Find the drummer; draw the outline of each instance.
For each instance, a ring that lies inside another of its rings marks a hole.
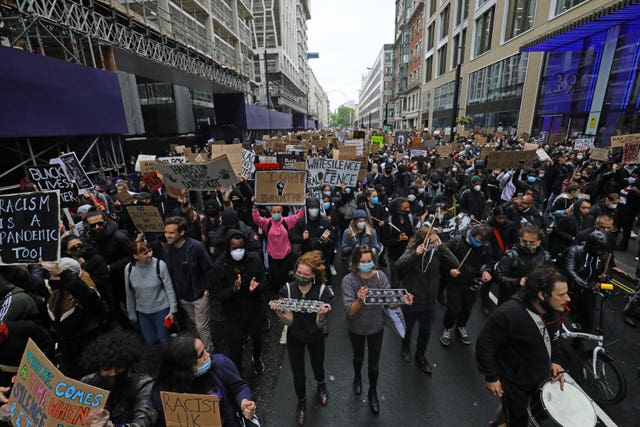
[[[506,417],[506,424],[510,427],[528,427],[527,407],[529,400],[540,384],[551,377],[551,382],[560,381],[560,388],[564,390],[564,380],[559,339],[565,311],[569,301],[567,279],[552,267],[544,266],[538,268],[529,275],[523,288],[511,299],[498,307],[492,314],[480,333],[476,345],[476,358],[479,371],[484,375],[487,389],[496,397],[501,399],[503,411],[494,421],[494,425],[503,425]],[[540,341],[540,333],[544,339]]]

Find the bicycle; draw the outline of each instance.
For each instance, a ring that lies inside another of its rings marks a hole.
[[[596,346],[589,352],[572,352],[577,362],[574,378],[587,394],[598,404],[602,406],[615,405],[623,401],[627,393],[627,382],[619,367],[615,363],[611,354],[605,349],[603,332],[604,328],[604,303],[609,294],[604,292],[594,291],[600,298],[600,312],[598,326],[595,334],[571,331],[566,325],[562,324],[563,332],[560,337],[571,340],[576,339],[596,342]],[[613,290],[613,284],[603,284],[599,285],[602,291],[609,291]]]

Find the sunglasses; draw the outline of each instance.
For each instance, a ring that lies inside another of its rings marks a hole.
[[[104,221],[99,221],[101,222],[97,222],[90,224],[89,223],[89,227],[94,229],[96,228],[104,226]]]

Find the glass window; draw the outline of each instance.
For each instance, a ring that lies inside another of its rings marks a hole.
[[[451,81],[434,89],[434,94],[433,111],[439,111],[453,108],[453,97],[455,86],[454,88],[455,82]]]
[[[521,97],[525,79],[528,59],[528,53],[522,53],[510,57],[490,65],[474,72],[470,73],[467,99],[467,105],[480,104],[493,101],[500,101],[508,99]]]
[[[439,49],[438,50],[438,76],[442,75],[443,74],[447,71],[447,45],[445,44]]]
[[[434,39],[435,39],[434,35],[435,27],[435,23],[433,23],[428,27],[427,34],[427,51],[432,49],[434,46]]]
[[[490,50],[491,46],[495,9],[495,5],[476,20],[475,31],[476,31],[475,40],[475,57]]]
[[[509,2],[507,24],[505,39],[508,40],[532,28],[534,23],[536,6],[537,0],[510,0]]]
[[[456,7],[456,20],[455,25],[457,26],[461,24],[468,17],[469,1],[470,0],[457,0]]]
[[[431,56],[426,59],[425,66],[425,83],[428,82],[432,79],[433,75],[433,56]]]
[[[441,13],[440,16],[440,39],[447,37],[449,31],[450,9],[449,5],[447,5]]]
[[[586,0],[556,0],[555,15],[558,15],[563,13],[569,9],[575,6],[584,2]]]
[[[479,8],[489,1],[490,0],[477,0],[477,7],[475,8]]]
[[[452,56],[453,62],[452,66],[455,67],[459,64],[462,64],[464,61],[464,56],[466,36],[466,29],[464,29],[453,38],[453,47]]]
[[[430,3],[429,15],[431,18],[435,12],[437,4],[436,3],[437,0],[431,0]]]

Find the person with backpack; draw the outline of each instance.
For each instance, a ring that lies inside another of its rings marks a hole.
[[[170,337],[169,328],[174,321],[174,317],[178,310],[177,300],[169,272],[165,262],[154,257],[153,252],[149,245],[144,242],[133,242],[131,249],[132,260],[125,268],[125,277],[126,303],[128,317],[133,322],[138,322],[143,336],[147,344],[166,344]]]
[[[271,218],[263,217],[255,205],[252,210],[252,217],[254,222],[263,232],[267,239],[266,249],[268,260],[270,280],[270,289],[277,290],[288,281],[292,263],[292,245],[289,236],[289,231],[292,230],[298,220],[306,215],[304,207],[299,210],[295,215],[283,217],[283,207],[274,205],[270,207]]]
[[[341,243],[343,261],[347,262],[351,254],[355,247],[364,245],[370,247],[377,257],[381,252],[381,248],[376,231],[369,223],[367,213],[363,210],[356,210],[348,227],[343,233]]]

